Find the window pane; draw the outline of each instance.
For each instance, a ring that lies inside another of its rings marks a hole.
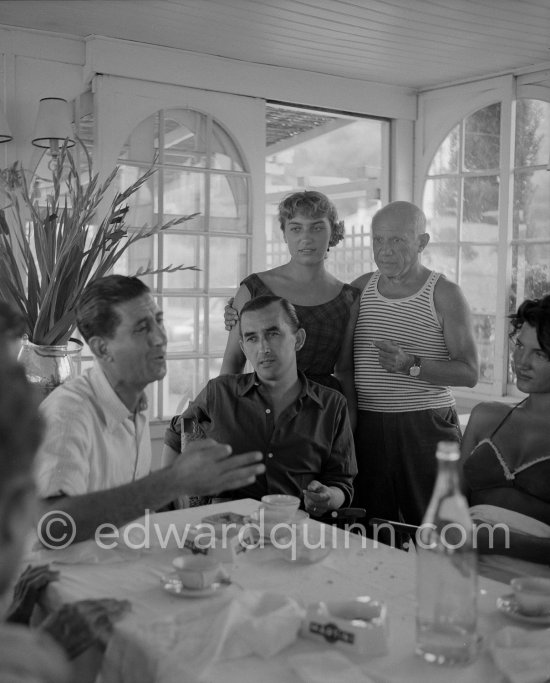
[[[289,254],[287,245],[284,241],[282,232],[279,226],[278,219],[274,216],[270,215],[269,206],[268,209],[266,232],[266,265],[268,269],[283,264],[289,260]],[[272,211],[276,208],[272,206]]]
[[[205,383],[204,370],[204,359],[200,358],[186,359],[169,360],[167,364],[167,375],[162,383],[163,401],[163,417],[168,418],[181,413],[185,408],[189,401],[195,397],[203,387]]]
[[[443,245],[435,243],[429,243],[427,247],[422,253],[422,264],[428,268],[443,273],[449,279],[456,282],[457,278],[456,266],[457,262],[457,247],[454,245]]]
[[[158,172],[152,176],[133,194],[128,199],[123,205],[128,205],[129,210],[125,218],[126,224],[133,227],[140,228],[144,226],[152,227],[156,225],[158,220]],[[123,193],[145,173],[146,169],[139,167],[121,165],[117,174],[116,185],[118,192]]]
[[[337,246],[331,247],[327,257],[326,264],[329,271],[339,279],[345,282],[350,282],[365,272],[376,270],[372,253],[370,235],[366,230],[366,226],[346,224],[345,237]],[[286,255],[288,261],[288,252],[284,243]]]
[[[212,156],[211,167],[215,169],[238,171],[245,171],[245,166],[240,154],[235,144],[222,127],[214,121],[212,133]]]
[[[224,308],[227,302],[227,298],[216,297],[212,297],[208,300],[209,312],[209,353],[224,353],[227,341],[228,333],[225,329],[224,318]]]
[[[464,125],[464,170],[482,170],[499,168],[500,162],[500,116],[501,106],[499,102],[477,111],[467,118]]]
[[[117,261],[113,269],[115,273],[120,274],[134,275],[140,270],[145,270],[149,268],[154,269],[158,268],[157,241],[152,237],[137,241],[129,247]],[[139,275],[139,278],[152,290],[156,289],[157,275]]]
[[[463,201],[463,220],[461,232],[461,240],[466,241],[498,242],[499,233],[498,224],[499,190],[498,176],[483,176],[474,178],[470,177],[464,178]]]
[[[223,237],[212,237],[210,240],[210,266],[209,271],[211,289],[226,288],[233,289],[237,287],[239,282],[248,274],[247,241],[243,239]]]
[[[550,239],[548,224],[550,213],[550,172],[542,170],[534,171],[517,171],[515,175],[513,235],[514,239]]]
[[[223,360],[223,357],[211,357],[210,359],[209,374],[208,379],[216,378],[220,373]],[[246,369],[245,367],[245,371],[247,371]]]
[[[146,119],[136,126],[126,141],[119,155],[119,161],[131,161],[140,163],[151,164],[158,149],[158,128],[159,114],[157,113]]]
[[[248,208],[249,202],[248,179],[240,176],[212,174],[210,180],[210,231],[226,231],[244,233],[248,228]]]
[[[164,118],[164,163],[183,166],[206,167],[207,152],[206,131],[206,116],[197,111],[182,109],[166,110]]]
[[[525,298],[540,298],[550,293],[550,244],[524,245],[513,245],[512,252],[512,262],[513,266],[512,275],[512,285],[509,311],[513,313]]]
[[[497,290],[498,254],[498,246],[483,246],[463,245],[460,249],[460,274],[459,283],[473,313],[489,313],[493,316],[496,312]]]
[[[497,246],[481,246],[463,245],[460,250],[460,286],[472,310],[475,336],[477,344],[480,362],[480,382],[492,382],[494,378],[494,361],[495,357],[494,338],[495,317],[497,302],[497,288],[498,250]]]
[[[281,238],[276,207],[283,197],[292,192],[308,189],[323,192],[334,202],[340,219],[344,221],[347,235],[362,233],[368,236],[372,216],[381,206],[381,199],[387,188],[387,168],[383,167],[387,145],[388,123],[379,120],[359,118],[312,110],[307,110],[270,104],[266,106],[267,120],[266,181],[266,233],[267,263],[270,268],[288,261],[288,252]],[[364,273],[366,268],[360,252],[356,254],[348,249],[345,267],[338,254],[342,249],[343,243],[330,250],[328,266],[337,277],[347,279]],[[343,266],[343,270],[334,270],[333,266]],[[352,241],[345,237],[345,242],[348,246]]]
[[[169,234],[163,235],[163,244],[164,264],[195,266],[201,269],[200,271],[192,270],[186,270],[163,274],[163,286],[168,289],[204,289],[204,266],[205,238],[193,235]]]
[[[547,165],[550,151],[550,103],[534,100],[521,99],[517,101],[516,120],[515,167],[538,165]]]
[[[492,383],[494,379],[495,345],[494,347],[495,335],[495,317],[493,316],[473,313],[472,318],[476,343],[478,349],[480,369],[479,382],[484,383]]]
[[[143,278],[158,296],[164,310],[168,342],[168,374],[164,381],[151,385],[147,392],[150,397],[150,416],[167,418],[182,410],[187,401],[198,393],[212,374],[219,374],[227,335],[223,321],[224,298],[211,296],[212,289],[233,291],[247,273],[251,239],[212,237],[216,232],[250,236],[250,190],[245,161],[228,132],[208,115],[187,109],[160,110],[138,125],[126,141],[119,158],[123,162],[118,178],[119,187],[124,190],[146,171],[157,153],[157,171],[130,200],[126,221],[131,233],[145,225],[152,227],[175,218],[197,213],[195,218],[156,234],[147,240],[137,242],[117,264],[117,272],[132,273],[151,264],[154,268],[184,265],[198,270],[176,271]]]
[[[204,173],[169,170],[165,169],[164,174],[164,216],[165,220],[198,212],[200,215],[177,226],[177,229],[188,230],[204,230],[205,212],[205,178]]]
[[[425,185],[423,203],[424,210],[427,218],[427,229],[433,241],[457,241],[458,217],[457,211],[460,183],[459,179],[453,178],[441,178],[443,179],[428,180]]]
[[[429,175],[437,175],[451,173],[456,173],[458,170],[459,148],[459,126],[456,126],[449,134],[440,146],[434,157],[428,172]]]
[[[199,332],[201,328],[199,310],[201,299],[186,297],[164,297],[162,308],[163,306],[165,326],[168,338],[168,351],[171,353],[181,353],[199,351]]]

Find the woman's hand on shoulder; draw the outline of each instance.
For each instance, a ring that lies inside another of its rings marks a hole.
[[[237,324],[238,320],[238,311],[233,307],[234,303],[234,297],[230,297],[226,304],[224,308],[224,322],[226,331],[230,332],[233,327]]]

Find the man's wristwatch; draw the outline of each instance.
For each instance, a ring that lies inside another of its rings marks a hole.
[[[413,358],[414,360],[412,365],[409,369],[409,376],[414,377],[418,377],[420,373],[422,360],[420,356],[414,355]]]

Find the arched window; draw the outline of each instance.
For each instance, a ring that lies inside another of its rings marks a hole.
[[[431,242],[423,260],[425,265],[440,271],[460,285],[472,309],[481,367],[480,384],[491,385],[496,393],[513,380],[511,368],[505,361],[509,358],[506,317],[524,298],[541,296],[550,292],[550,231],[548,227],[550,212],[550,175],[548,171],[550,134],[550,104],[539,100],[520,99],[512,103],[511,115],[505,117],[504,103],[494,103],[467,116],[448,133],[433,157],[423,188],[423,207],[428,217]],[[516,123],[503,131],[505,118]],[[499,359],[505,363],[499,370]]]
[[[223,322],[223,309],[226,299],[234,290],[236,285],[250,270],[251,235],[249,174],[245,160],[226,129],[210,115],[187,109],[165,109],[157,112],[139,124],[127,139],[119,156],[119,186],[122,190],[136,180],[154,161],[157,171],[131,200],[127,221],[134,231],[144,225],[159,225],[173,218],[198,213],[194,218],[146,240],[137,242],[117,265],[117,272],[134,273],[139,267],[196,266],[199,270],[185,270],[142,277],[158,298],[158,303],[164,311],[168,338],[168,374],[155,389],[154,417],[167,418],[177,413],[204,385],[209,378],[218,375],[227,337]]]

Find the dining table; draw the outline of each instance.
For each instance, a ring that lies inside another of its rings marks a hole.
[[[318,662],[321,667],[336,662],[349,663],[349,677],[344,672],[334,681],[360,680],[359,673],[375,683],[433,683],[450,680],[456,683],[501,683],[504,679],[490,657],[488,645],[493,634],[512,622],[497,607],[497,599],[510,590],[506,584],[480,577],[478,603],[479,656],[470,664],[448,668],[428,663],[415,654],[415,587],[416,555],[334,526],[326,529],[333,545],[327,555],[312,563],[289,561],[288,554],[268,543],[229,555],[223,565],[229,578],[218,591],[204,591],[204,596],[175,594],[166,590],[166,577],[172,574],[174,558],[191,552],[178,535],[210,515],[229,512],[249,516],[259,509],[259,501],[245,499],[151,514],[105,536],[100,544],[92,540],[57,551],[41,551],[40,561],[48,560],[60,573],[59,580],[49,584],[42,607],[49,612],[64,603],[90,598],[128,599],[132,610],[117,622],[106,650],[89,653],[78,661],[80,683],[96,680],[107,683],[183,683],[203,680],[212,683],[298,683],[309,680],[331,680],[302,672],[295,662]],[[226,657],[222,649],[212,650],[203,678],[199,669],[189,670],[186,664],[220,639],[220,614],[238,604],[243,610],[243,597],[268,595],[288,601],[293,609],[302,610],[319,602],[349,601],[364,595],[387,606],[387,653],[370,656],[344,652],[326,639],[309,639],[281,629],[269,637],[289,639],[279,651]],[[309,519],[306,524],[319,527],[320,522]],[[170,658],[170,667],[160,665]]]

